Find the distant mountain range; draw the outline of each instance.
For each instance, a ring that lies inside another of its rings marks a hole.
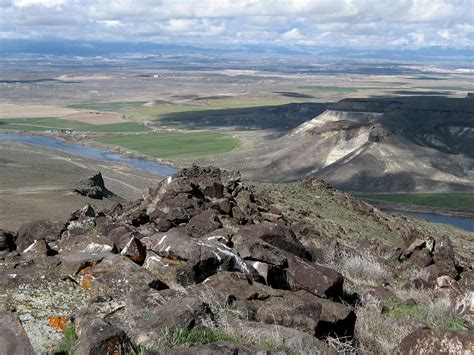
[[[194,46],[175,44],[143,42],[112,42],[90,41],[55,40],[0,39],[0,55],[12,55],[22,53],[67,56],[110,56],[128,53],[187,53],[220,54],[230,53],[235,54],[286,55],[315,58],[324,58],[360,60],[393,60],[406,62],[411,61],[424,62],[428,61],[432,63],[433,59],[446,60],[462,60],[469,64],[470,60],[474,55],[474,48],[463,49],[440,47],[430,47],[418,49],[394,50],[389,49],[379,50],[356,49],[336,47],[323,47],[295,45],[290,47],[273,45],[242,45],[224,46],[220,45]]]

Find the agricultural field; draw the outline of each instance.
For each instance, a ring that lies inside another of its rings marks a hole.
[[[294,103],[290,104],[253,107],[214,109],[178,112],[161,115],[156,124],[163,126],[198,129],[233,128],[241,130],[261,130],[288,131],[317,116],[325,110],[327,104],[317,103]]]
[[[145,107],[139,107],[132,112],[128,112],[127,115],[138,120],[159,120],[170,117],[172,115],[192,115],[204,111],[234,109],[246,109],[282,105],[292,103],[307,102],[308,99],[280,96],[266,96],[264,97],[230,97],[226,98],[218,97],[199,97],[183,102],[171,102],[157,103],[156,105]]]
[[[299,86],[300,89],[304,89],[309,90],[320,92],[327,92],[346,93],[354,93],[359,91],[359,88],[355,87],[350,87],[330,86],[318,86],[308,85],[306,86]]]
[[[0,130],[26,131],[37,132],[53,130],[68,129],[84,132],[145,132],[149,131],[149,128],[140,123],[134,122],[127,122],[107,124],[93,124],[71,120],[67,120],[53,117],[44,117],[42,118],[28,118],[6,119],[0,120]]]
[[[358,197],[371,200],[393,203],[442,208],[450,208],[474,210],[474,193],[415,193],[411,194],[370,194],[358,195]]]
[[[88,110],[107,111],[115,112],[132,109],[139,107],[146,103],[146,101],[124,101],[122,102],[114,102],[92,103],[81,103],[71,104],[66,106],[67,108],[84,110]]]
[[[137,152],[145,155],[167,159],[187,157],[196,157],[214,154],[220,154],[230,152],[238,146],[239,142],[237,139],[223,133],[217,132],[189,132],[185,133],[169,132],[163,132],[161,133],[156,133],[137,135],[132,135],[112,136],[97,138],[98,142],[122,147],[128,150]]]

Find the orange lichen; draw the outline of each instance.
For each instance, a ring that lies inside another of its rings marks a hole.
[[[81,278],[80,283],[81,286],[86,289],[89,289],[91,285],[91,282],[93,278],[91,275],[85,275],[85,276]]]
[[[67,329],[68,325],[69,317],[67,316],[52,316],[48,318],[48,322],[49,326],[55,329],[60,329],[58,330],[64,331]]]

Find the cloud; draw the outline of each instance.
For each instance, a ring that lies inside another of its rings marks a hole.
[[[301,34],[299,29],[298,28],[294,28],[289,31],[286,32],[281,35],[280,39],[284,41],[292,41],[302,39],[302,34]]]
[[[190,0],[183,1],[165,0],[0,0],[0,32],[4,38],[52,38],[94,40],[111,40],[157,41],[201,45],[228,45],[254,43],[288,45],[322,45],[364,48],[415,48],[438,45],[459,48],[474,47],[474,35],[472,19],[474,11],[472,0],[394,0],[390,1],[370,0]]]

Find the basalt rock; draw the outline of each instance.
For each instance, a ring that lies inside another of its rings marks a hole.
[[[472,354],[474,347],[474,331],[472,330],[458,333],[447,330],[446,331],[426,329],[420,329],[406,336],[394,351],[395,354],[421,354],[429,352],[435,354]]]
[[[65,223],[55,222],[44,220],[39,220],[23,224],[18,231],[16,243],[18,252],[22,252],[27,248],[36,240],[43,239],[48,243],[56,240],[60,238],[62,231],[65,230]]]
[[[112,197],[116,195],[110,191],[105,187],[105,183],[102,176],[101,172],[99,172],[89,178],[82,180],[73,188],[73,192],[74,192],[80,195],[94,199],[100,199]]]
[[[77,332],[79,337],[78,342],[74,349],[73,354],[78,355],[112,354],[120,355],[124,355],[133,353],[133,347],[126,333],[122,330],[99,319],[95,318],[96,319],[88,319],[86,323],[77,327]]]
[[[334,353],[318,339],[331,335],[353,337],[355,318],[353,309],[339,302],[343,295],[343,278],[338,272],[315,263],[309,250],[311,243],[303,245],[299,237],[312,238],[312,228],[301,234],[273,203],[270,197],[261,195],[241,183],[239,174],[216,169],[193,166],[159,183],[157,187],[145,190],[142,199],[101,211],[89,205],[73,213],[65,222],[36,221],[22,226],[17,234],[1,234],[0,246],[5,252],[16,248],[15,254],[5,256],[5,267],[0,274],[0,284],[17,305],[30,286],[34,295],[39,289],[41,301],[61,309],[61,315],[49,310],[46,316],[36,302],[33,315],[28,303],[20,310],[35,353],[57,352],[63,330],[56,329],[52,339],[44,328],[50,316],[54,326],[64,326],[76,319],[79,338],[75,353],[131,353],[131,343],[147,347],[160,346],[168,333],[177,327],[188,330],[198,327],[219,327],[226,322],[234,334],[251,343],[237,346],[221,343],[196,347],[188,351],[203,352],[258,353],[258,344],[275,341],[274,331],[280,334],[276,350],[282,345],[297,353]],[[91,180],[91,192],[105,193],[98,177]],[[433,260],[449,253],[449,247],[441,247],[432,254]],[[246,320],[229,316],[244,313]],[[420,248],[416,248],[406,257],[413,257]]]
[[[34,351],[26,333],[19,319],[11,312],[2,311],[0,314],[0,354],[23,355],[33,355]]]

